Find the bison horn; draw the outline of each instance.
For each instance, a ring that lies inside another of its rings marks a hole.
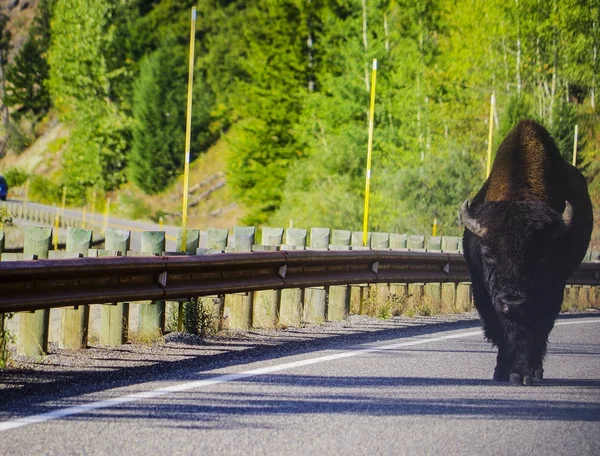
[[[571,224],[573,215],[573,208],[570,202],[569,201],[565,201],[565,208],[562,214],[562,219],[564,227],[564,228],[561,234],[564,234],[569,228]]]
[[[469,214],[469,201],[467,198],[462,205],[460,211],[460,215],[461,221],[465,227],[475,235],[479,237],[483,237],[487,233],[487,229],[481,226],[479,222]]]

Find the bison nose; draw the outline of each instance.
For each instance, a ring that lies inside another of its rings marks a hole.
[[[522,295],[512,294],[506,294],[499,297],[499,301],[501,305],[501,308],[504,313],[508,313],[512,310],[517,310],[520,306],[524,304],[526,300],[526,297]]]

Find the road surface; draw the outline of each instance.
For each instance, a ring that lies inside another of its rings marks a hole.
[[[544,381],[533,387],[512,386],[491,381],[496,352],[483,340],[477,320],[410,328],[401,328],[317,339],[284,349],[280,347],[252,356],[244,352],[163,369],[159,367],[119,377],[120,381],[101,385],[83,383],[66,389],[44,387],[13,399],[0,396],[0,454],[13,455],[56,454],[133,455],[165,454],[178,455],[559,455],[600,455],[600,315],[561,317],[551,335]]]

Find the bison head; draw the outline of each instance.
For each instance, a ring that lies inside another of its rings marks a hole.
[[[471,234],[468,238],[470,248],[476,259],[473,267],[481,272],[489,295],[496,310],[508,315],[517,315],[529,306],[541,301],[546,289],[553,286],[556,281],[552,274],[551,255],[554,244],[569,228],[572,216],[572,206],[568,201],[562,214],[550,208],[547,204],[537,201],[497,201],[484,203],[471,211],[468,200],[463,203],[460,211],[462,223]]]

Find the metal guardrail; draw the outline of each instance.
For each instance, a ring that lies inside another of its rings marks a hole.
[[[372,250],[333,251],[291,251],[232,253],[198,256],[112,257],[0,262],[0,312],[29,311],[42,309],[90,304],[155,300],[173,300],[191,297],[253,291],[340,285],[386,283],[424,283],[469,282],[470,278],[463,255],[453,253],[411,252]],[[600,285],[600,262],[582,263],[568,283],[576,285]]]

